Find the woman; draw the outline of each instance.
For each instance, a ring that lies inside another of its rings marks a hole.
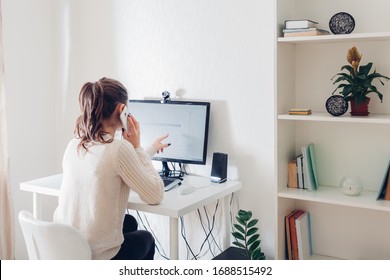
[[[146,231],[137,230],[137,222],[131,215],[125,215],[130,190],[136,191],[143,201],[149,204],[159,204],[163,198],[163,184],[150,159],[154,153],[163,151],[169,145],[161,143],[168,135],[158,138],[148,150],[144,150],[140,145],[140,126],[133,116],[127,117],[128,126],[126,131],[122,126],[120,115],[127,103],[128,97],[126,88],[118,81],[107,78],[103,78],[94,83],[88,82],[82,87],[79,97],[79,101],[82,114],[77,120],[75,131],[76,138],[72,139],[66,149],[63,160],[63,179],[59,199],[59,204],[54,215],[54,221],[70,225],[80,231],[87,239],[91,247],[93,259],[153,259],[154,253],[154,240],[150,233]],[[115,131],[122,129],[123,140],[114,139]]]

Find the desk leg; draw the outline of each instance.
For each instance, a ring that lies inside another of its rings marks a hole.
[[[178,218],[176,218],[170,217],[170,222],[169,220],[170,228],[170,259],[173,260],[178,260],[178,246],[179,248],[178,239]]]
[[[223,199],[223,215],[224,219],[223,222],[223,226],[225,229],[225,235],[223,239],[223,250],[227,249],[230,245],[231,230],[230,211],[230,203],[229,196],[225,196]]]
[[[40,219],[42,218],[41,207],[41,197],[38,193],[34,192],[33,193],[33,215],[35,218]]]

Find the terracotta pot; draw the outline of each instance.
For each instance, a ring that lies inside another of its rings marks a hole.
[[[350,114],[353,116],[366,116],[369,114],[368,107],[370,99],[371,98],[367,97],[366,98],[364,102],[359,102],[359,104],[357,104],[356,99],[352,99],[350,100],[351,110]]]

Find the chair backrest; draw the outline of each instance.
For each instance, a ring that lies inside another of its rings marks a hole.
[[[27,249],[30,260],[72,260],[91,259],[91,250],[89,245],[85,238],[75,229],[69,226],[61,224],[48,222],[36,219],[31,213],[25,210],[21,210],[18,216],[19,222],[21,226]]]

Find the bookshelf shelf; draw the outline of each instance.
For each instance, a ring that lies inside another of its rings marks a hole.
[[[390,32],[377,32],[375,33],[361,33],[342,35],[325,35],[315,36],[293,37],[286,37],[288,38],[280,37],[278,39],[278,43],[302,44],[307,43],[327,43],[348,42],[352,42],[375,41],[390,41]]]
[[[331,204],[343,206],[364,208],[367,209],[385,211],[390,212],[390,201],[376,200],[377,192],[371,191],[364,191],[358,196],[349,196],[345,195],[341,192],[340,188],[334,187],[320,186],[317,191],[309,191],[301,189],[286,188],[278,193],[278,197],[308,201]]]
[[[390,201],[376,199],[380,187],[384,178],[385,168],[390,158],[390,103],[388,99],[390,92],[390,81],[378,86],[378,90],[384,95],[384,102],[375,101],[370,103],[370,115],[365,117],[351,116],[349,112],[339,117],[332,116],[325,110],[324,102],[335,88],[330,78],[339,71],[342,65],[347,64],[346,55],[349,48],[356,46],[362,54],[362,65],[372,62],[379,73],[390,76],[390,18],[387,11],[390,7],[390,1],[373,0],[369,3],[359,0],[348,0],[330,3],[318,0],[276,0],[276,25],[280,36],[286,19],[297,19],[304,18],[316,21],[320,29],[327,29],[330,17],[340,11],[347,9],[356,20],[355,30],[351,34],[339,35],[326,35],[299,37],[277,37],[276,42],[276,115],[276,151],[275,156],[276,168],[277,226],[276,259],[287,259],[285,218],[294,208],[310,212],[313,259],[390,259],[390,243],[382,242],[384,236],[390,236]],[[288,188],[288,164],[302,153],[302,148],[312,142],[315,147],[317,173],[320,186],[317,191]],[[348,196],[342,193],[338,185],[343,176],[360,177],[365,190],[358,196]],[[312,108],[312,115],[288,115],[289,108]]]
[[[360,116],[351,116],[347,114],[341,116],[335,117],[327,113],[323,112],[312,112],[312,115],[294,115],[284,114],[278,115],[278,120],[287,120],[306,121],[329,122],[352,123],[360,123],[364,124],[368,123],[377,124],[390,124],[390,115],[382,114],[371,114],[368,116],[358,117]]]
[[[328,256],[322,255],[314,254],[310,256],[309,260],[341,260],[338,258],[336,258]]]

